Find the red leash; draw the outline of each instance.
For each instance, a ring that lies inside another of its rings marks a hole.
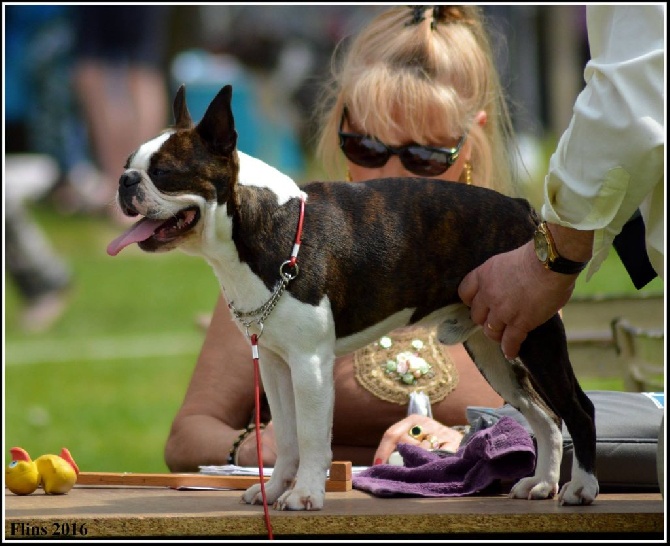
[[[260,402],[259,360],[257,343],[259,338],[256,334],[252,334],[251,337],[252,352],[254,368],[255,400],[255,406],[256,410],[255,415],[255,435],[259,469],[261,493],[263,501],[265,524],[268,531],[268,536],[269,540],[273,540],[273,534],[266,497],[263,465],[261,441]]]
[[[255,402],[255,432],[261,491],[263,502],[265,524],[268,531],[268,539],[273,540],[273,536],[266,496],[261,442],[260,403],[259,355],[258,348],[258,340],[263,330],[263,322],[274,306],[272,303],[272,306],[265,310],[261,319],[257,319],[256,321],[260,328],[260,334],[249,334],[248,328],[252,322],[243,323],[247,330],[247,334],[250,338],[254,368]],[[280,273],[283,278],[283,287],[298,274],[297,261],[297,257],[301,242],[305,205],[305,197],[301,195],[301,205],[296,237],[290,260],[284,262],[280,268]],[[295,269],[295,273],[291,275],[283,272],[284,264]],[[278,299],[282,292],[276,292],[271,301]],[[241,314],[235,311],[231,302],[230,307],[238,318]]]

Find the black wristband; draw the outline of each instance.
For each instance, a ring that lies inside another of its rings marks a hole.
[[[252,423],[247,426],[237,438],[233,444],[230,451],[228,455],[227,463],[233,465],[231,464],[236,464],[235,462],[237,451],[242,443],[256,428],[255,424]],[[262,423],[260,428],[261,432],[265,427],[265,424]]]

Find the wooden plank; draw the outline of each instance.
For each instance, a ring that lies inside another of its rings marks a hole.
[[[636,541],[642,538],[658,541],[664,538],[664,501],[659,493],[601,494],[590,506],[560,506],[556,499],[534,501],[511,499],[504,495],[439,498],[378,498],[355,489],[351,491],[327,494],[324,509],[319,511],[270,510],[270,520],[276,538],[301,535],[330,538],[347,536],[356,541],[383,536],[396,540],[401,537],[418,539],[420,534],[433,543],[436,539],[458,541],[488,538],[509,541],[516,538],[527,541],[529,532],[539,539],[552,538],[564,542],[574,538],[589,541],[597,539]],[[65,495],[48,495],[38,492],[20,497],[5,489],[5,538],[10,539],[47,539],[60,532],[60,538],[140,538],[175,537],[181,539],[203,537],[244,537],[267,538],[262,506],[241,503],[239,490],[177,490],[166,487],[90,487],[77,485]]]
[[[177,488],[184,487],[211,487],[243,490],[259,482],[260,476],[226,476],[195,473],[134,473],[126,472],[122,473],[106,472],[80,472],[77,481],[77,485],[142,487],[140,486]],[[351,462],[332,462],[330,476],[326,481],[326,492],[344,492],[352,489],[352,477]],[[268,481],[269,477],[264,475],[264,482]]]
[[[193,473],[124,473],[102,472],[80,472],[77,481],[77,485],[111,486],[118,486],[137,487],[141,486],[158,487],[170,487],[174,488],[185,487],[211,487],[235,489],[244,489],[260,481],[258,476],[224,476]],[[270,478],[264,476],[265,482]]]

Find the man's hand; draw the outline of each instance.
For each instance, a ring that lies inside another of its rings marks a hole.
[[[563,307],[571,297],[577,275],[567,275],[547,270],[537,259],[532,241],[514,250],[494,256],[472,271],[464,278],[459,287],[459,295],[466,305],[470,306],[472,321],[482,326],[486,336],[500,343],[504,354],[509,359],[517,357],[521,345],[529,332],[545,322]]]

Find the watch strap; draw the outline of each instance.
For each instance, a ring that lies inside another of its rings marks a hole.
[[[547,263],[547,268],[552,271],[564,274],[576,274],[581,272],[586,266],[589,262],[578,262],[566,259],[558,255],[553,261]]]
[[[557,251],[553,237],[547,225],[547,221],[543,221],[538,227],[538,231],[544,234],[545,239],[550,251],[548,259],[543,264],[546,268],[552,271],[563,274],[578,274],[588,265],[589,261],[579,262],[567,259],[561,256]]]

